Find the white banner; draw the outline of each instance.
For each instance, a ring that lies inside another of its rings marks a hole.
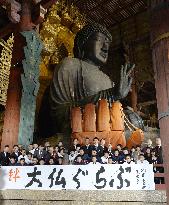
[[[124,164],[106,165],[96,165],[91,164],[87,165],[63,165],[57,166],[53,165],[33,166],[9,166],[0,168],[0,189],[20,189],[53,190],[69,189],[74,190],[154,190],[155,188],[154,180],[153,165],[128,165]]]

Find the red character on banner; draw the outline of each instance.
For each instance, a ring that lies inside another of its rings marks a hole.
[[[15,183],[17,179],[21,177],[19,175],[20,171],[17,167],[15,171],[12,169],[10,169],[8,174],[9,178],[9,181],[14,181]]]

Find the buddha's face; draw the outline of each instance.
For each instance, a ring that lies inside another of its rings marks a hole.
[[[104,64],[106,63],[108,58],[108,54],[110,43],[108,37],[101,33],[94,33],[88,40],[84,46],[84,52],[83,59],[87,60],[94,63],[94,64],[99,65]]]

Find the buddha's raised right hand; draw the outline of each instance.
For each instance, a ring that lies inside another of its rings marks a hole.
[[[129,64],[124,64],[126,65],[122,65],[121,68],[120,79],[119,86],[117,91],[117,95],[116,97],[117,99],[121,99],[125,98],[128,94],[131,88],[132,80],[131,74],[135,66],[135,65],[130,66]]]

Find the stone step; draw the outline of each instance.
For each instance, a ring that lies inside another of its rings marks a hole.
[[[78,201],[80,202],[74,201],[37,201],[15,200],[7,200],[5,201],[0,201],[0,205],[166,205],[166,203],[153,203],[137,202],[99,202],[95,202],[89,201],[91,202],[86,202]]]
[[[50,205],[99,205],[155,205],[166,205],[166,191],[126,191],[122,190],[108,191],[84,191],[62,190],[58,191],[52,190],[48,191],[26,190],[4,190],[0,192],[0,205]]]

